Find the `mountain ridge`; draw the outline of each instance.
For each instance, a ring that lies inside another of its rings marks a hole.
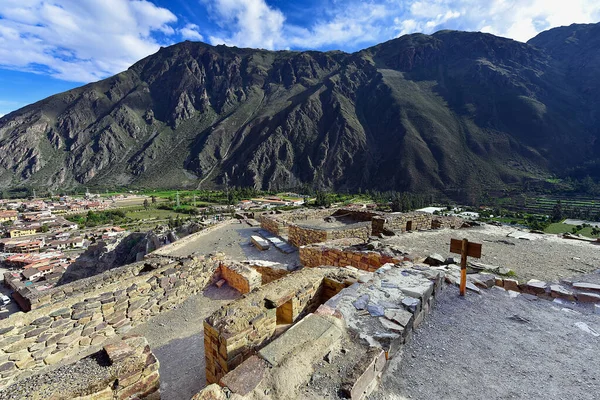
[[[273,51],[214,46],[199,42],[185,42],[163,48],[115,76],[46,98],[0,118],[0,188],[22,186],[64,188],[84,185],[102,187],[211,187],[223,184],[226,173],[230,184],[273,190],[306,186],[347,190],[369,189],[426,192],[478,188],[496,188],[532,179],[540,179],[575,169],[594,171],[600,148],[598,121],[600,72],[595,61],[600,53],[600,43],[593,37],[600,24],[554,28],[524,43],[477,32],[440,31],[430,35],[406,35],[354,53],[305,51]]]

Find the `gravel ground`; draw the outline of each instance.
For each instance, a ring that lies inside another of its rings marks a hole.
[[[572,399],[591,400],[600,398],[600,369],[597,364],[600,357],[600,338],[577,327],[576,323],[583,323],[600,334],[600,315],[590,313],[589,309],[568,310],[553,302],[541,300],[528,300],[522,296],[511,298],[501,289],[486,290],[482,295],[470,293],[464,298],[458,297],[457,289],[448,287],[439,298],[433,312],[413,335],[413,339],[404,349],[404,356],[394,358],[383,376],[379,390],[370,396],[370,400],[431,399]]]
[[[263,260],[285,264],[299,265],[299,259],[298,252],[287,254],[282,253],[273,246],[265,251],[259,250],[250,243],[250,235],[256,235],[259,228],[251,227],[244,223],[232,223],[226,224],[206,235],[200,236],[196,239],[170,253],[175,256],[187,256],[193,254],[207,254],[217,252],[222,252],[234,260]]]
[[[470,241],[482,243],[482,257],[479,261],[483,263],[501,267],[507,267],[515,271],[519,280],[528,280],[534,278],[546,281],[555,281],[572,276],[577,273],[588,273],[600,268],[600,245],[580,241],[563,239],[556,235],[535,235],[538,240],[528,240],[511,238],[506,235],[515,231],[514,228],[485,225],[480,227],[458,230],[448,230],[413,232],[392,237],[384,242],[395,245],[407,252],[417,255],[428,255],[432,253],[438,253],[446,257],[452,256],[461,257],[449,252],[451,238],[461,239],[466,238]]]
[[[153,352],[160,362],[161,400],[172,400],[189,399],[206,385],[205,376],[204,339],[203,320],[222,306],[232,301],[240,296],[239,292],[225,284],[221,289],[211,285],[201,294],[191,297],[178,307],[172,310],[158,315],[146,323],[133,329],[131,333],[141,334],[147,338]]]
[[[50,372],[33,376],[12,385],[0,392],[0,400],[40,399],[55,398],[56,395],[61,393],[84,393],[89,388],[90,384],[103,380],[107,382],[112,379],[117,375],[116,367],[112,366],[107,357],[100,353],[82,359],[75,363],[64,366]],[[32,396],[34,392],[38,397]]]

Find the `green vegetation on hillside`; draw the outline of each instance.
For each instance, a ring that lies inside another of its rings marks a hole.
[[[89,211],[85,214],[70,215],[66,217],[69,220],[76,223],[82,227],[92,227],[111,224],[116,225],[122,224],[130,221],[123,210],[117,209],[118,210],[98,211]]]

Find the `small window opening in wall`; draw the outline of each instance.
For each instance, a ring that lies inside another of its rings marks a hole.
[[[406,231],[409,232],[407,231],[412,231],[412,221],[408,221],[406,224]]]
[[[293,312],[292,299],[291,299],[280,306],[276,308],[276,325],[287,325],[293,323]]]

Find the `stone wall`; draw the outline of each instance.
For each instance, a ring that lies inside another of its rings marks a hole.
[[[264,214],[260,216],[261,227],[276,235],[282,235],[289,236],[290,243],[297,247],[308,244],[315,243],[347,237],[360,237],[366,239],[371,235],[377,236],[387,231],[402,233],[413,230],[427,230],[443,228],[460,228],[464,222],[460,217],[446,216],[438,216],[428,213],[418,211],[405,213],[385,213],[359,209],[341,208],[339,209],[310,209],[277,214]],[[343,228],[320,228],[303,226],[299,228],[298,223],[305,221],[324,218],[330,216],[339,218],[343,217],[356,221],[356,224],[351,224]],[[365,227],[369,223],[369,228],[362,228],[361,222]]]
[[[291,272],[286,269],[280,268],[276,268],[260,266],[252,266],[261,276],[261,283],[264,285],[276,280],[280,279]]]
[[[463,224],[463,219],[459,217],[447,216],[438,216],[428,213],[416,211],[407,213],[390,213],[374,217],[372,221],[372,233],[376,236],[386,231],[391,231],[404,233],[404,232],[416,230],[427,230],[445,228],[460,228]]]
[[[219,268],[220,277],[228,282],[228,284],[243,294],[247,293],[258,287],[260,287],[262,282],[262,278],[261,274],[249,266],[236,263],[228,263],[226,264],[221,264]]]
[[[299,253],[301,264],[305,267],[317,267],[325,265],[337,266],[342,267],[347,266],[351,266],[361,270],[372,272],[376,270],[387,263],[400,263],[408,259],[401,255],[394,256],[381,254],[380,252],[372,251],[359,251],[352,247],[339,246],[335,246],[335,243],[329,243],[325,246],[311,245],[300,247]]]
[[[159,362],[151,351],[146,339],[140,336],[127,336],[123,339],[105,346],[104,349],[74,363],[63,366],[58,369],[41,374],[31,378],[26,382],[21,382],[14,384],[0,392],[0,400],[20,398],[65,400],[69,399],[86,400],[106,400],[140,398],[160,399]]]
[[[289,225],[295,222],[324,218],[333,214],[337,209],[302,209],[297,211],[269,214],[263,214],[258,217],[262,228],[278,236],[284,235],[288,235],[288,229]]]
[[[150,264],[138,263],[110,271],[97,277],[89,278],[56,288],[48,296],[42,307],[27,313],[16,313],[0,322],[0,389],[20,377],[66,359],[78,359],[95,351],[109,339],[125,333],[135,326],[146,321],[152,316],[178,305],[210,284],[223,257],[187,259],[163,265],[159,263],[157,269],[146,270]],[[52,301],[57,293],[62,293],[61,300]],[[122,278],[115,281],[116,275]]]
[[[306,244],[319,243],[327,241],[327,231],[323,229],[314,229],[300,226],[296,225],[290,225],[288,232],[288,240],[290,244],[296,247],[299,247]]]
[[[432,222],[432,229],[458,229],[462,227],[465,222],[463,218],[458,217],[454,216],[435,216],[434,214]]]
[[[170,244],[164,246],[158,249],[151,253],[152,255],[165,256],[171,256],[175,252],[181,248],[196,240],[200,237],[207,235],[214,231],[234,222],[236,223],[239,222],[235,219],[227,219],[219,222],[192,234],[186,236]]]
[[[332,215],[335,217],[348,217],[356,221],[368,222],[372,221],[373,217],[386,215],[382,212],[373,211],[365,209],[342,208],[335,211]]]
[[[356,274],[348,271],[330,268],[311,268],[292,273],[273,283],[263,286],[240,299],[219,310],[204,321],[204,339],[206,363],[206,378],[208,383],[217,383],[225,374],[238,366],[258,348],[268,343],[273,337],[278,326],[292,322],[313,311],[331,296],[335,295],[336,291],[356,281]],[[277,321],[283,315],[291,321]],[[324,284],[324,278],[328,278],[328,283]]]
[[[287,234],[287,225],[283,221],[279,221],[276,214],[264,214],[259,216],[259,221],[261,225],[261,228],[266,230],[277,236],[284,235],[282,234]]]
[[[296,247],[310,244],[323,242],[345,238],[359,238],[366,242],[371,234],[371,224],[362,222],[338,228],[329,228],[325,229],[321,228],[316,228],[294,225],[289,225],[288,236],[289,243]]]

